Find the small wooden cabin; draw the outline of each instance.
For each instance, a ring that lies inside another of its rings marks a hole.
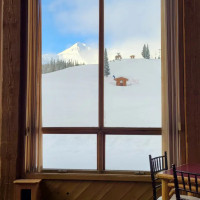
[[[116,81],[116,86],[127,86],[127,83],[128,79],[123,77],[121,77],[113,79]]]

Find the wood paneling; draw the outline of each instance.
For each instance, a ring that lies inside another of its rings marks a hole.
[[[133,182],[122,182],[100,181],[76,181],[46,180],[41,183],[42,195],[42,199],[45,200],[152,200],[152,188],[151,183]]]
[[[185,135],[185,117],[184,93],[184,45],[183,41],[184,32],[184,28],[183,24],[184,20],[183,3],[183,0],[179,0],[178,3],[179,8],[178,11],[179,20],[178,29],[179,29],[178,34],[179,56],[179,91],[179,99],[178,97],[179,105],[179,117],[178,122],[179,120],[180,140],[180,145],[181,143],[180,150],[180,164],[185,164],[186,162],[186,154]]]
[[[20,0],[7,0],[3,2],[3,13],[1,12],[0,13],[1,16],[3,14],[3,45],[2,62],[3,69],[1,72],[1,76],[4,78],[0,80],[2,85],[2,96],[1,100],[2,106],[2,125],[0,130],[1,138],[1,142],[0,146],[1,150],[1,176],[0,199],[3,200],[9,200],[13,199],[13,182],[19,175],[17,169],[16,171],[17,165],[18,139],[19,125],[18,127],[19,119],[19,108],[20,74],[20,4]]]
[[[179,129],[180,111],[179,95],[180,91],[179,78],[179,58],[178,54],[179,48],[178,34],[180,30],[179,30],[178,1],[172,0],[162,0],[162,44],[161,42],[162,48],[162,60],[161,58],[162,64],[162,131],[163,151],[168,151],[168,155],[169,167],[172,163],[179,164]]]
[[[193,163],[200,162],[200,103],[200,46],[200,16],[199,12],[200,8],[200,0],[184,0],[184,13],[185,17],[184,23],[185,33],[184,37],[185,43],[185,109],[186,117],[186,134],[187,156],[187,163]]]
[[[3,37],[2,39],[3,33],[3,1],[1,0],[0,3],[0,143],[1,141],[1,136],[2,120],[2,100],[1,102],[2,96],[2,76],[3,78],[2,74],[3,73],[2,69],[3,71],[2,66],[2,45],[3,39],[2,41]],[[0,161],[0,180],[1,178],[1,159]],[[0,151],[1,153],[1,148]]]

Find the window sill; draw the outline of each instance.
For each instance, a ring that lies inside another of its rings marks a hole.
[[[144,174],[134,172],[131,174],[127,172],[122,173],[124,172],[119,173],[115,172],[106,172],[108,171],[101,173],[95,172],[97,173],[92,173],[86,172],[88,173],[83,173],[79,172],[75,173],[69,172],[71,173],[57,173],[53,172],[49,173],[45,172],[39,173],[27,173],[25,178],[32,179],[41,179],[46,180],[44,179],[53,180],[75,180],[94,181],[112,181],[139,182],[151,182],[151,178],[148,172],[141,172]]]

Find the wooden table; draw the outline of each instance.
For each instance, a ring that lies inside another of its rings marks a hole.
[[[162,183],[162,200],[169,200],[169,182],[172,182],[174,178],[173,177],[173,170],[171,169],[169,170],[168,170],[161,172],[156,175],[157,178],[161,179]],[[199,173],[200,175],[200,164],[185,164],[187,165],[183,165],[175,168],[178,169],[176,170],[191,172],[195,173]]]

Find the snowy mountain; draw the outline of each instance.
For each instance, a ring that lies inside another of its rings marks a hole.
[[[52,59],[58,60],[57,59],[66,61],[66,62],[70,60],[72,61],[76,61],[80,64],[84,63],[85,64],[96,64],[98,61],[98,51],[89,47],[86,44],[78,42],[74,44],[74,45],[67,49],[57,54],[58,55],[52,54],[44,54],[42,57],[42,63],[45,64],[47,63]]]
[[[93,64],[98,62],[97,61],[98,55],[94,55],[96,54],[94,49],[90,48],[91,47],[86,46],[86,44],[78,42],[69,48],[58,54],[59,58],[59,59],[69,61],[67,60],[71,60],[78,61],[79,65],[81,63],[89,64]]]

